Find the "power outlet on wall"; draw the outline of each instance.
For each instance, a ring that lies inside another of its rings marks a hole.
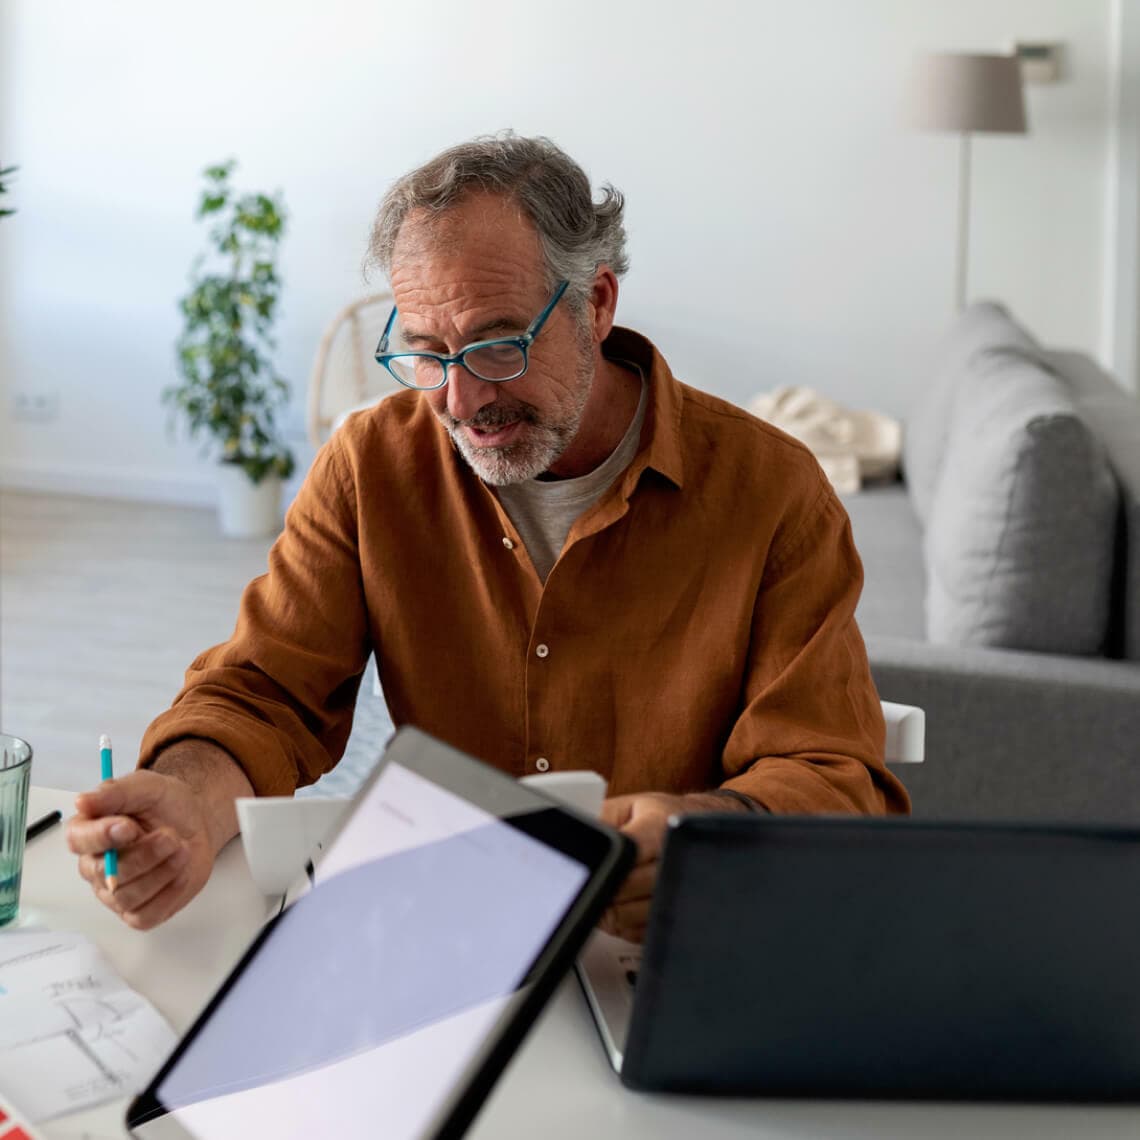
[[[1063,44],[1056,42],[1035,42],[1015,41],[1011,47],[1011,52],[1018,57],[1023,81],[1028,84],[1043,84],[1056,83],[1062,78]]]
[[[15,421],[44,423],[52,422],[58,419],[60,412],[60,397],[58,392],[43,390],[17,390],[12,394],[10,408],[12,417]]]

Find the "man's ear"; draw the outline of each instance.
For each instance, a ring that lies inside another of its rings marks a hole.
[[[607,265],[601,265],[597,270],[589,298],[593,316],[593,335],[595,343],[599,345],[606,339],[613,327],[619,288],[619,284],[615,274]]]

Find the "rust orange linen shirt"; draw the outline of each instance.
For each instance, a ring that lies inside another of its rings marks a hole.
[[[745,793],[773,812],[906,811],[908,796],[883,763],[884,723],[854,614],[863,576],[845,511],[807,448],[740,409],[678,382],[651,343],[636,334],[617,328],[604,345],[607,355],[641,364],[652,388],[639,450],[628,470],[574,525],[544,587],[497,496],[468,467],[420,394],[404,391],[349,419],[319,453],[269,556],[268,572],[246,587],[232,639],[197,657],[172,708],[158,717],[144,736],[140,764],[180,737],[208,737],[237,758],[258,794],[288,794],[332,767],[344,751],[362,671],[373,649],[394,724],[412,724],[514,775],[549,770],[593,768],[609,779],[609,795],[646,791],[682,793],[722,786]]]

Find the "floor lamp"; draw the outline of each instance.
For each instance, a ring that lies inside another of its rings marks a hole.
[[[960,136],[958,196],[958,233],[956,271],[956,306],[960,312],[966,305],[969,244],[971,163],[971,134],[976,132],[999,133],[1026,133],[1027,125],[1019,59],[1015,56],[953,53],[937,53],[923,57],[915,70],[910,99],[909,117],[912,124],[920,129],[957,132]]]

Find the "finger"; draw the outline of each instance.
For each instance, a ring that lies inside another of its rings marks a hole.
[[[598,924],[598,928],[613,937],[626,938],[627,927],[615,907],[611,906],[604,913]]]
[[[187,865],[179,871],[163,889],[141,907],[124,912],[122,916],[127,924],[136,930],[148,930],[160,924],[179,910],[197,893],[197,889],[191,887],[189,869]]]
[[[657,875],[659,864],[655,861],[651,863],[636,866],[626,878],[619,889],[615,894],[611,905],[629,902],[640,899],[646,900],[651,897]]]
[[[628,795],[610,798],[603,801],[598,817],[605,823],[613,827],[620,829],[629,821],[635,796]]]
[[[115,906],[124,917],[144,911],[160,893],[182,877],[188,862],[188,852],[184,847],[178,847],[164,860],[126,883],[120,880],[113,894]]]
[[[101,855],[84,854],[78,859],[78,868],[80,876],[93,885],[99,885],[104,879],[104,861]]]
[[[88,854],[80,857],[78,861],[78,869],[80,876],[98,890],[107,888],[107,879],[105,867],[105,860],[103,854]],[[117,883],[121,877],[121,870],[116,876]]]
[[[184,844],[173,834],[166,830],[158,830],[145,836],[140,842],[119,854],[117,878],[120,888],[148,874],[167,860],[178,851],[186,849]]]
[[[646,900],[612,906],[607,913],[612,926],[611,932],[618,937],[635,942],[643,942],[647,928],[651,904]]]
[[[634,841],[637,847],[636,866],[656,861],[659,857],[663,846],[665,831],[669,817],[669,812],[650,810],[635,813],[628,822],[621,828],[622,832]]]
[[[116,914],[121,918],[122,914],[121,909],[118,905],[113,894],[106,885],[105,881],[92,882],[94,896],[102,905]]]
[[[117,881],[121,886],[146,873],[169,857],[183,845],[176,837],[165,829],[146,834],[136,843],[120,851],[117,864]],[[81,876],[93,884],[102,881],[105,875],[105,851],[81,854],[79,861],[79,871]]]
[[[155,905],[155,900],[164,896],[171,888],[180,889],[180,885],[185,881],[186,871],[184,867],[174,871],[165,885],[159,885],[158,893],[148,900],[137,898],[130,900],[137,909],[129,910],[124,904],[124,900],[118,890],[112,892],[101,875],[92,882],[93,892],[97,901],[114,913],[127,924],[137,929],[147,929],[163,920],[158,917],[150,917],[149,909]]]
[[[163,777],[151,771],[141,770],[105,781],[97,787],[78,796],[75,801],[76,809],[80,814],[93,818],[115,814],[124,815],[137,815],[154,808],[166,793],[167,784]]]
[[[69,849],[75,854],[101,853],[111,849],[129,848],[143,833],[137,822],[124,816],[112,815],[98,818],[73,817],[69,822],[66,835]]]

